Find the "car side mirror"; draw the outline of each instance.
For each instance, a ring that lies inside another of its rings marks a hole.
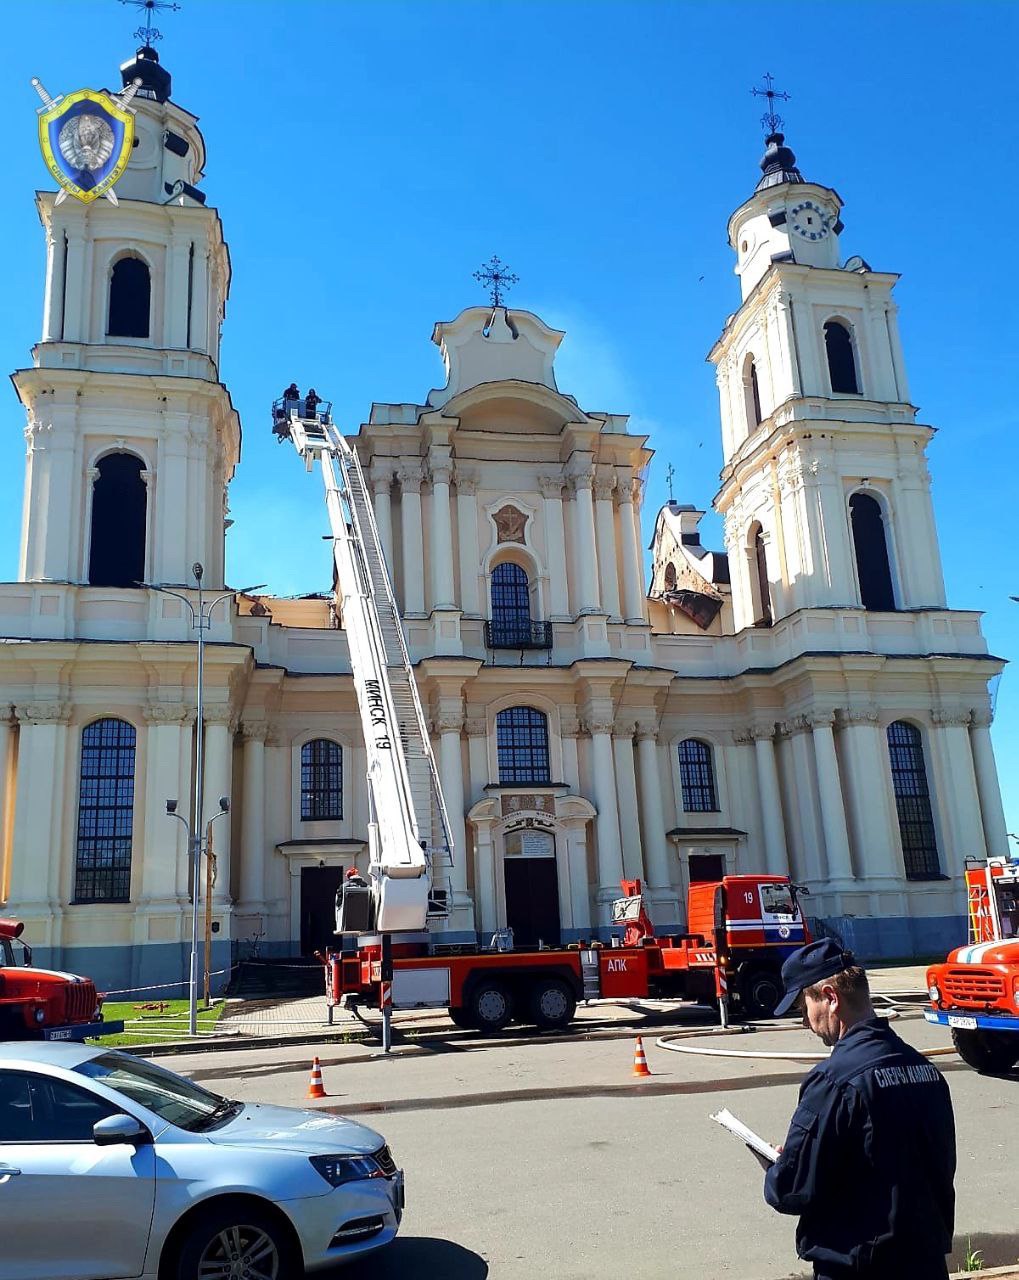
[[[146,1126],[136,1119],[123,1113],[118,1113],[97,1121],[93,1127],[93,1140],[97,1146],[102,1146],[122,1144],[141,1145],[151,1143],[152,1137]]]

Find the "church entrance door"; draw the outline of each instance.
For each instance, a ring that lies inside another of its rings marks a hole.
[[[337,946],[338,940],[335,934],[335,895],[341,883],[344,872],[343,866],[307,867],[301,868],[300,892],[301,955],[311,956],[317,950]]]
[[[547,945],[559,945],[561,938],[558,878],[554,836],[547,832],[507,833],[507,856],[504,861],[506,924],[513,929],[515,946],[534,947],[541,941]]]

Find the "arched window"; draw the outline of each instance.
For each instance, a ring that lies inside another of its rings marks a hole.
[[[107,336],[148,338],[150,334],[151,279],[149,269],[146,263],[138,257],[128,256],[119,259],[113,266],[110,281]]]
[[[674,563],[670,561],[666,566],[664,574],[664,588],[667,592],[676,590],[677,582],[677,572]]]
[[[743,378],[745,405],[748,429],[752,431],[761,423],[763,419],[756,363],[752,355],[747,355],[743,369]]]
[[[301,751],[301,821],[330,820],[342,819],[342,749],[336,742],[326,739],[315,739],[303,744]]]
[[[496,715],[496,731],[499,780],[501,784],[516,783],[541,784],[551,782],[547,717],[535,708],[522,706],[509,708]]]
[[[497,647],[528,646],[531,641],[531,622],[529,584],[526,571],[518,564],[511,562],[502,562],[493,569],[491,579],[491,643]]]
[[[883,515],[880,504],[872,495],[857,492],[851,495],[849,502],[851,523],[856,563],[862,603],[865,609],[877,611],[890,611],[896,609]]]
[[[712,750],[708,743],[693,738],[683,740],[679,745],[679,760],[683,807],[686,812],[717,812],[718,808],[713,767]]]
[[[824,324],[824,337],[831,389],[835,393],[859,394],[859,389],[852,335],[846,325],[836,320],[830,320]]]
[[[146,487],[141,475],[145,463],[135,455],[124,453],[108,454],[99,461],[93,491],[88,581],[91,586],[132,587],[145,577]]]
[[[128,902],[130,895],[136,732],[131,724],[116,718],[104,718],[86,726],[82,734],[74,894],[74,903]]]
[[[773,621],[770,586],[768,573],[765,542],[760,524],[756,524],[751,528],[752,538],[750,545],[751,571],[755,588],[754,610],[755,616],[754,622],[755,626],[770,627]]]
[[[911,880],[927,880],[940,878],[941,871],[921,735],[916,727],[903,720],[888,725],[887,734],[890,763],[906,877]]]

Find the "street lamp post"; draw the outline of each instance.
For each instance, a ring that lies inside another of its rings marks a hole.
[[[198,970],[199,966],[199,908],[201,893],[202,818],[204,799],[204,654],[205,633],[211,628],[213,609],[222,601],[240,594],[249,594],[266,585],[261,584],[238,591],[223,591],[206,604],[203,599],[204,566],[198,561],[191,567],[197,586],[197,609],[187,595],[159,584],[143,583],[137,584],[183,601],[189,612],[192,630],[197,629],[196,757],[193,816],[190,824],[176,812],[177,801],[167,801],[167,813],[183,822],[187,830],[192,860],[192,935],[189,983],[189,1034],[197,1035]],[[224,796],[220,801],[220,814],[228,812],[229,800]]]

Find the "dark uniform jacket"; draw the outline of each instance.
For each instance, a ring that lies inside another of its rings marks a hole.
[[[945,1256],[952,1248],[954,1221],[955,1130],[948,1085],[939,1071],[891,1030],[885,1020],[874,1017],[852,1027],[835,1046],[828,1060],[814,1068],[804,1080],[782,1154],[765,1176],[765,1199],[778,1212],[800,1215],[796,1241],[798,1255],[814,1263],[815,1276],[825,1280],[941,1280],[948,1275]]]

